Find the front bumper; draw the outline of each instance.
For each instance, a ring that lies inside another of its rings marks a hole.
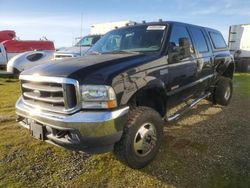
[[[37,108],[32,107],[25,104],[21,96],[16,104],[16,108],[17,120],[21,125],[28,129],[30,129],[31,124],[37,124],[43,127],[44,133],[43,140],[50,143],[70,149],[74,150],[87,152],[91,153],[104,152],[113,149],[113,144],[120,140],[124,127],[127,122],[127,119],[129,107],[124,107],[116,110],[110,111],[80,111],[76,113],[69,115],[64,115],[56,113],[46,112],[42,111]]]

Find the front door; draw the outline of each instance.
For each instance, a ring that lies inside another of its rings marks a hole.
[[[165,83],[167,92],[169,96],[168,105],[171,109],[171,107],[192,97],[195,92],[196,88],[195,84],[197,79],[197,67],[196,58],[191,38],[186,26],[181,24],[174,24],[171,31],[168,47],[167,57],[168,61],[168,76]]]

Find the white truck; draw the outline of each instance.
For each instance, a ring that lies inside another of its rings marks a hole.
[[[229,37],[228,44],[230,51],[234,56],[236,64],[236,70],[240,72],[250,72],[250,24],[242,24],[240,25],[234,25],[230,26],[229,31]]]
[[[61,50],[57,51],[54,55],[54,59],[57,60],[61,59],[68,58],[83,56],[91,46],[95,44],[101,37],[101,36],[110,31],[116,28],[124,27],[124,26],[135,23],[132,21],[121,21],[117,22],[111,22],[96,24],[91,25],[90,30],[90,34],[80,39],[78,43],[72,47],[64,48]]]
[[[82,37],[74,46],[70,47],[63,48],[59,50],[54,53],[54,59],[57,60],[63,59],[66,58],[79,57],[84,55],[90,47],[96,43],[101,37],[102,35],[98,34],[100,35],[90,35]]]
[[[3,30],[5,31],[0,31],[0,66],[2,67],[6,67],[7,62],[17,55],[25,52],[29,52],[34,53],[33,51],[43,51],[54,52],[55,50],[54,44],[53,41],[43,40],[16,40],[15,38],[16,36],[15,31],[9,30]],[[34,58],[35,57],[31,58],[34,59]]]

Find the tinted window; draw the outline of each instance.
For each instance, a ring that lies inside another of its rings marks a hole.
[[[192,26],[191,31],[194,41],[195,45],[198,51],[198,52],[202,53],[203,52],[207,52],[209,51],[208,48],[206,41],[204,37],[204,35],[202,31],[201,30],[201,29],[193,27]]]
[[[179,61],[191,58],[193,53],[193,49],[190,37],[186,27],[182,26],[174,26],[171,33],[169,44],[169,50],[168,54],[170,63],[172,63],[179,62]]]
[[[224,40],[224,39],[221,34],[213,32],[211,32],[209,33],[213,43],[214,48],[218,49],[222,48],[226,48],[227,46]]]

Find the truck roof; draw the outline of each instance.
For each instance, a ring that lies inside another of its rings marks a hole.
[[[0,31],[0,42],[2,42],[6,40],[11,40],[16,37],[16,35],[15,31],[11,30],[2,30],[4,31]]]
[[[139,26],[146,25],[144,26],[155,25],[159,25],[159,24],[163,25],[167,25],[180,24],[192,26],[204,28],[204,29],[209,30],[214,32],[218,32],[221,33],[221,32],[217,30],[212,28],[206,27],[201,26],[187,23],[174,21],[157,21],[155,22],[151,22],[139,23],[135,22],[135,24],[126,26],[125,27],[117,28],[119,29],[129,27]]]

